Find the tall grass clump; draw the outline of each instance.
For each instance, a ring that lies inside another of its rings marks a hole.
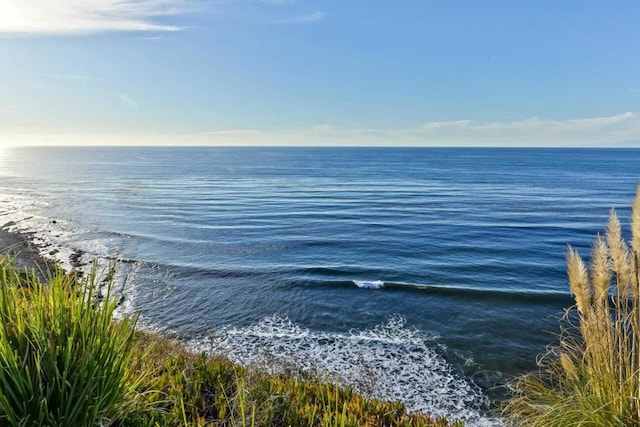
[[[612,209],[605,237],[598,236],[593,246],[589,266],[585,263],[575,249],[569,247],[567,255],[567,267],[570,289],[576,305],[568,310],[560,334],[560,342],[539,360],[539,372],[519,377],[512,385],[514,396],[506,406],[505,413],[513,424],[527,426],[624,426],[640,425],[640,194],[640,185],[633,203],[631,225],[631,245],[623,239],[620,222]]]
[[[0,265],[0,424],[16,426],[92,426],[113,424],[125,415],[134,401],[136,382],[129,369],[132,359],[135,319],[114,321],[112,315],[117,304],[108,295],[100,303],[94,294],[96,273],[83,280],[58,270],[44,286],[33,274],[24,274],[4,260]]]

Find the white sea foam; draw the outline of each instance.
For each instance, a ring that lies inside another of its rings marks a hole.
[[[340,385],[350,385],[362,394],[386,401],[401,400],[411,412],[429,412],[435,416],[446,416],[452,419],[462,419],[469,426],[501,426],[500,421],[482,415],[481,409],[486,403],[486,399],[477,387],[459,375],[433,348],[434,341],[415,329],[406,326],[403,317],[394,317],[384,324],[368,330],[353,330],[347,334],[313,332],[284,318],[275,316],[266,318],[252,326],[242,328],[224,327],[208,338],[191,342],[193,350],[225,355],[237,363],[272,372],[286,370],[294,372],[301,370],[322,376],[327,375],[332,379],[336,378]]]
[[[10,232],[28,234],[32,236],[31,240],[45,258],[57,261],[65,269],[71,269],[70,257],[76,249],[70,243],[75,235],[79,234],[80,230],[72,225],[67,221],[57,218],[52,218],[43,214],[48,211],[49,204],[44,198],[16,195],[3,194],[1,198],[2,204],[2,210],[0,210],[0,226],[5,224],[4,229]]]
[[[31,243],[43,258],[56,262],[67,271],[76,270],[88,275],[93,267],[93,262],[97,261],[98,284],[107,276],[112,262],[121,258],[109,248],[109,243],[104,237],[98,237],[89,230],[67,220],[46,215],[50,203],[44,197],[40,198],[32,195],[0,194],[0,226],[6,231],[28,235]],[[116,315],[120,317],[132,314],[134,310],[131,295],[134,289],[133,285],[135,276],[140,267],[140,263],[132,262],[130,263],[118,263],[113,280],[112,296],[120,302]]]
[[[353,280],[353,282],[357,287],[367,289],[380,289],[384,287],[385,283],[384,281],[379,280],[369,281],[357,280]]]
[[[116,286],[116,292],[119,298],[119,303],[114,314],[115,318],[122,318],[133,315],[135,311],[134,301],[136,300],[136,293],[139,289],[135,285],[138,273],[145,263],[137,261],[132,263],[116,265],[116,276],[114,279],[114,283]]]

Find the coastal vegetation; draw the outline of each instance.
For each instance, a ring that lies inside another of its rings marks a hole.
[[[158,335],[136,329],[137,317],[114,320],[118,299],[111,296],[111,274],[100,284],[95,268],[86,276],[56,268],[47,274],[19,268],[8,258],[0,258],[0,424],[15,426],[214,426],[462,426],[462,422],[409,413],[400,402],[383,402],[361,396],[349,387],[338,387],[335,378],[313,376],[305,372],[285,372],[270,374],[241,366],[223,357],[192,353],[179,343]],[[504,423],[516,426],[619,426],[640,425],[640,186],[632,207],[630,243],[626,241],[616,212],[612,209],[605,235],[596,237],[588,264],[572,246],[567,250],[567,274],[575,305],[566,310],[557,342],[540,358],[537,372],[520,376],[508,385],[512,397],[504,404]]]
[[[145,376],[135,376],[130,369],[134,354],[133,342],[135,319],[126,319],[114,323],[112,316],[116,304],[108,296],[101,305],[97,303],[92,286],[87,286],[91,279],[80,280],[59,270],[45,286],[34,275],[14,269],[5,261],[0,267],[0,418],[9,425],[68,425],[85,426],[97,424],[102,420],[122,418],[135,399],[135,391]]]
[[[576,250],[569,247],[567,255],[567,269],[570,287],[575,300],[575,306],[567,310],[557,345],[553,346],[540,360],[538,372],[520,377],[512,385],[514,396],[506,406],[505,413],[514,425],[529,426],[623,426],[640,425],[640,187],[638,187],[632,209],[630,244],[623,239],[621,225],[616,213],[612,209],[605,237],[597,236],[592,250],[590,263],[588,267]]]
[[[15,426],[181,426],[435,426],[463,425],[442,419],[434,419],[425,414],[409,414],[401,403],[372,400],[358,395],[351,388],[339,388],[331,378],[314,378],[302,372],[273,375],[249,370],[223,358],[191,353],[177,343],[152,333],[136,331],[136,318],[114,321],[115,300],[111,297],[108,283],[104,297],[97,291],[95,272],[84,278],[56,269],[44,284],[35,274],[16,268],[8,259],[0,261],[0,408],[0,424]]]

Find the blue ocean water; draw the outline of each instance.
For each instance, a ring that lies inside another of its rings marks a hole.
[[[382,383],[385,373],[408,366],[406,400],[419,410],[426,404],[416,376],[425,363],[443,375],[434,385],[454,377],[451,387],[464,388],[464,381],[485,389],[513,374],[535,368],[535,357],[551,342],[564,308],[571,304],[563,263],[567,244],[577,247],[586,257],[595,234],[603,230],[611,207],[615,207],[626,227],[640,171],[640,151],[629,149],[353,148],[5,148],[0,151],[0,223],[13,230],[34,231],[44,253],[66,261],[71,251],[82,250],[85,263],[94,258],[119,260],[126,310],[140,312],[145,324],[195,343],[268,351],[294,359],[329,361],[340,372],[349,372],[349,366],[368,359]],[[456,406],[474,404],[464,400],[443,403],[442,414],[457,413]],[[240,360],[250,360],[255,354],[235,355]],[[437,359],[426,363],[425,352]]]

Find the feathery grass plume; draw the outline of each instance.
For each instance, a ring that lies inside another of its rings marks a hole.
[[[578,372],[575,363],[572,361],[570,356],[565,353],[560,353],[560,360],[562,368],[566,374],[570,377],[574,379],[578,379]]]
[[[640,184],[636,190],[636,197],[632,205],[631,230],[632,228],[632,247],[635,254],[640,253]]]
[[[568,273],[571,291],[575,298],[578,317],[569,309],[560,333],[561,341],[539,360],[539,372],[519,377],[510,385],[513,395],[503,411],[509,421],[518,426],[621,426],[640,425],[640,299],[636,291],[629,292],[629,283],[636,283],[640,273],[637,259],[640,246],[640,186],[633,207],[632,230],[633,263],[627,244],[623,239],[619,221],[613,209],[610,216],[606,240],[598,236],[594,244],[590,266],[590,277],[587,277],[582,258],[570,247],[567,256]],[[612,274],[615,273],[616,283],[615,292],[609,300],[608,295]]]
[[[587,272],[584,262],[576,250],[569,246],[567,253],[567,270],[571,292],[574,296],[578,310],[582,315],[586,315],[590,306],[592,291]]]
[[[631,258],[628,245],[622,237],[621,224],[615,211],[612,207],[610,214],[606,237],[607,242],[610,252],[612,264],[612,268],[616,278],[616,288],[618,294],[627,295],[629,287],[631,283]]]
[[[591,280],[593,288],[594,297],[594,301],[600,304],[608,304],[607,300],[611,277],[609,257],[607,245],[602,237],[598,235],[594,244],[592,252],[591,265]]]
[[[632,232],[632,259],[633,271],[631,275],[631,283],[632,293],[637,296],[640,295],[640,219],[640,184],[636,190],[636,197],[633,203],[632,208],[631,226]]]

